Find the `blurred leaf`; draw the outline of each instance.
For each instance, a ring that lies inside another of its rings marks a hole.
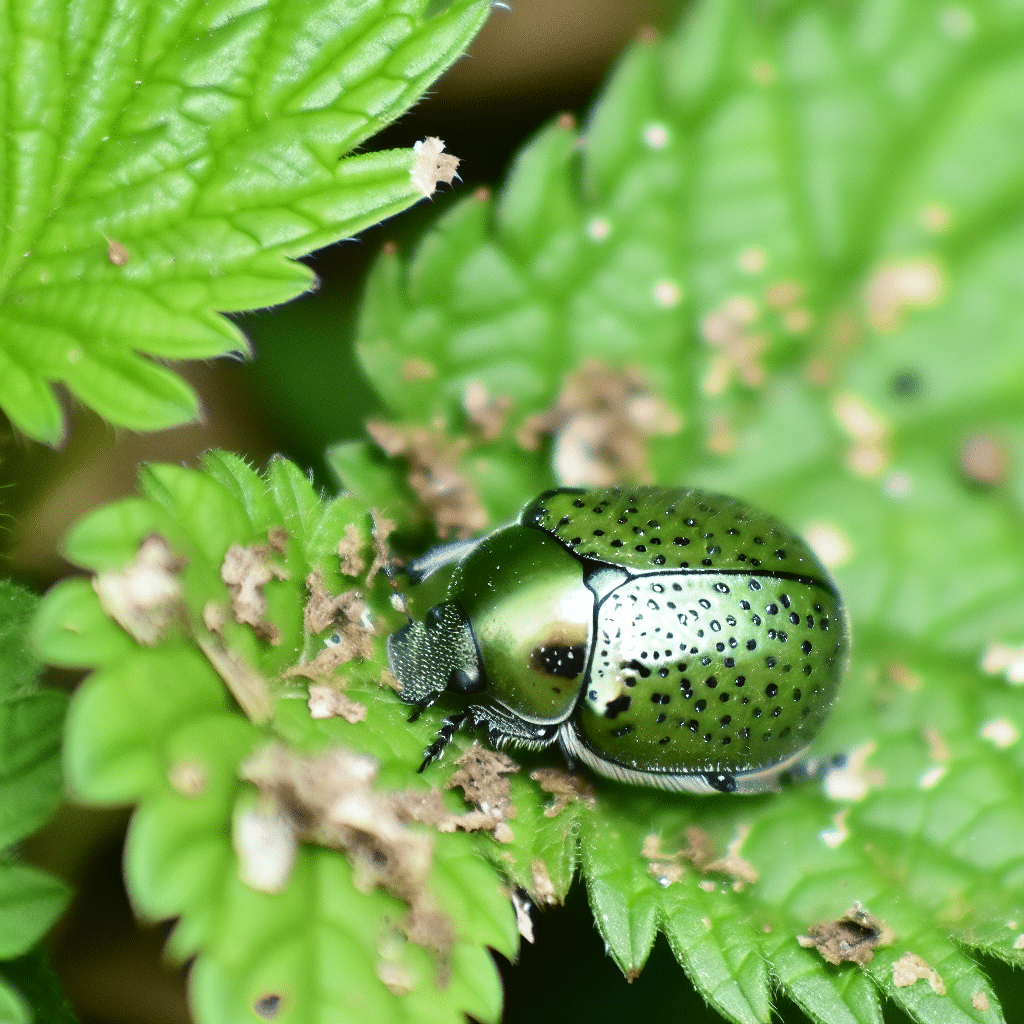
[[[157,0],[111,9],[92,0],[45,1],[15,9],[0,36],[0,64],[5,70],[8,118],[0,160],[7,185],[0,270],[0,404],[15,426],[33,438],[55,444],[63,436],[63,415],[50,385],[57,382],[112,423],[150,431],[192,419],[199,413],[195,394],[179,377],[149,359],[201,359],[248,347],[243,335],[221,314],[285,302],[314,285],[313,274],[295,259],[409,207],[424,194],[411,180],[412,150],[347,155],[407,109],[465,48],[488,14],[486,0],[456,0],[434,17],[423,18],[427,0],[379,0],[364,4],[327,0],[298,5],[276,0],[255,6],[234,0],[176,5]]]
[[[0,962],[22,955],[38,942],[66,906],[70,893],[63,883],[42,871],[18,861],[13,845],[36,830],[51,817],[61,799],[60,736],[66,701],[63,692],[38,688],[39,661],[28,644],[28,626],[38,602],[34,595],[9,581],[0,581]],[[0,1020],[32,1020],[17,980],[0,964]]]
[[[76,1019],[60,989],[58,981],[44,954],[38,949],[15,960],[0,963],[0,1020],[14,1024],[62,1024],[76,1024]]]

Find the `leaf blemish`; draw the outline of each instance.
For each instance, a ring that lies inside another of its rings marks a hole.
[[[844,914],[834,920],[809,928],[807,935],[796,936],[799,943],[803,948],[815,948],[827,962],[837,965],[848,960],[864,966],[872,961],[876,947],[890,945],[895,939],[895,934],[882,920],[874,917],[858,901]]]

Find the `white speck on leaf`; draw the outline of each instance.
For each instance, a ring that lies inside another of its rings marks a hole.
[[[757,274],[763,271],[767,263],[767,259],[764,250],[758,247],[751,246],[742,250],[737,258],[737,264],[740,270],[749,274]]]
[[[1008,718],[1000,718],[985,723],[980,731],[981,737],[991,742],[998,749],[1005,749],[1011,745],[1019,739],[1019,734],[1016,728]]]
[[[849,837],[849,830],[846,823],[850,808],[845,808],[832,817],[833,828],[821,830],[820,837],[823,843],[833,849],[841,845]]]
[[[444,153],[445,143],[437,137],[428,137],[421,141],[417,141],[413,146],[414,162],[410,172],[411,181],[421,191],[425,197],[429,198],[435,193],[438,184],[442,182],[450,184],[456,176],[460,158]]]
[[[645,127],[643,134],[644,142],[652,149],[662,149],[668,144],[670,136],[667,127],[661,124],[652,124]]]
[[[938,303],[943,295],[945,284],[943,272],[936,259],[928,257],[896,261],[888,261],[879,266],[869,279],[864,291],[867,320],[873,328],[881,332],[892,332],[900,327],[905,310],[928,308]]]
[[[659,280],[654,285],[652,291],[653,296],[657,304],[665,308],[672,308],[680,303],[682,296],[682,291],[679,285],[673,281],[669,280]]]
[[[586,224],[586,235],[593,241],[597,242],[606,240],[609,236],[611,231],[611,225],[607,218],[601,217],[594,217]]]
[[[259,892],[276,893],[284,889],[290,876],[298,846],[298,838],[290,817],[276,801],[271,801],[263,808],[244,808],[235,815],[232,832],[232,843],[238,858],[239,877],[244,884]]]
[[[878,747],[875,741],[868,741],[848,752],[845,765],[830,769],[824,779],[825,792],[830,799],[839,800],[859,801],[865,797],[872,786],[881,785],[884,780],[884,774],[878,769],[867,768],[866,762]]]
[[[986,651],[981,664],[982,670],[988,674],[1004,673],[1008,682],[1012,685],[1024,685],[1024,646],[1016,647],[1011,647],[995,641]]]
[[[947,772],[947,765],[933,765],[921,773],[918,784],[921,789],[931,789],[944,777]]]

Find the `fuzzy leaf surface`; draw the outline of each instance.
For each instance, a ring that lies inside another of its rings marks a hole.
[[[51,386],[58,383],[113,423],[137,430],[153,430],[196,418],[197,398],[183,380],[155,360],[203,359],[248,348],[242,333],[221,314],[269,306],[292,298],[314,285],[313,273],[294,260],[408,207],[423,195],[410,178],[412,150],[351,153],[408,108],[467,45],[487,15],[486,1],[456,0],[435,16],[426,17],[427,0],[383,0],[358,5],[344,0],[170,3],[160,0],[110,6],[91,0],[43,0],[14,6],[0,36],[4,122],[0,145],[4,232],[0,236],[0,406],[17,428],[36,439],[54,444],[64,435],[63,415]]]

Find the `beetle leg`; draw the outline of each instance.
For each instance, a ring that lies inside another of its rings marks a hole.
[[[424,758],[417,772],[422,773],[426,767],[440,756],[452,738],[454,733],[469,717],[469,711],[462,711],[445,718],[434,741],[424,752]]]

